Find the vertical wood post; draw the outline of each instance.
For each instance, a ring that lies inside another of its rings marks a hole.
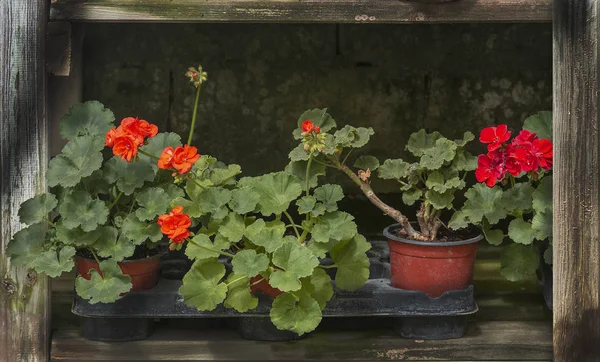
[[[600,239],[599,200],[600,194],[599,155],[600,142],[599,125],[599,64],[598,40],[600,20],[600,0],[554,0],[553,48],[554,79],[554,178],[553,261],[554,283],[554,354],[556,362],[589,361],[600,361]]]
[[[17,213],[20,203],[45,189],[45,172],[47,164],[46,85],[46,76],[44,64],[46,27],[49,0],[1,0],[0,5],[0,290],[0,361],[47,361],[49,357],[49,331],[50,323],[48,282],[46,277],[10,264],[5,254],[5,248],[12,235],[21,228]]]

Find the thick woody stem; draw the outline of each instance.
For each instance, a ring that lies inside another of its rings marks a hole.
[[[361,190],[372,203],[386,214],[398,222],[407,234],[407,237],[414,240],[428,240],[424,236],[413,228],[406,216],[405,216],[399,211],[391,207],[378,198],[368,183],[363,181],[350,169],[345,165],[341,165],[338,160],[336,164],[337,168],[348,176],[353,182],[359,186]]]
[[[440,219],[436,217],[431,228],[431,232],[430,237],[431,240],[436,240],[437,238],[437,234],[442,224],[441,220],[438,220]]]
[[[416,215],[419,225],[421,233],[424,237],[429,237],[428,232],[429,230],[427,224],[425,220],[425,212],[426,206],[425,208],[425,203],[421,203],[421,204],[420,208]]]

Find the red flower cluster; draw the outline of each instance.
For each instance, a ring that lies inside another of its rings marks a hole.
[[[315,127],[313,123],[309,120],[305,120],[302,124],[301,128],[304,134],[308,134],[314,131],[317,134],[321,133],[320,132],[320,127],[318,126]]]
[[[160,215],[157,222],[161,228],[161,232],[166,235],[175,243],[180,243],[190,236],[190,233],[188,229],[191,225],[191,220],[189,215],[183,213],[183,206],[175,206],[169,214]]]
[[[479,138],[481,142],[488,145],[488,154],[483,154],[478,156],[478,167],[475,172],[476,177],[479,182],[485,182],[488,187],[492,187],[508,173],[515,177],[519,175],[523,172],[528,172],[537,173],[540,168],[547,170],[551,170],[553,152],[552,141],[545,139],[539,139],[536,134],[526,130],[522,130],[510,143],[505,144],[510,138],[511,134],[506,125],[500,125],[497,127],[489,127],[482,130]]]
[[[201,157],[197,152],[197,148],[189,145],[182,146],[179,146],[174,149],[170,146],[163,150],[158,161],[158,167],[162,169],[173,169],[178,170],[179,174],[183,174],[189,171],[194,163]]]
[[[125,158],[129,162],[136,156],[139,146],[143,144],[145,139],[153,137],[158,133],[158,127],[144,120],[140,120],[136,118],[129,117],[122,120],[120,126],[115,129],[114,127],[107,132],[105,146],[112,147],[113,149],[113,154],[120,157],[121,159]]]

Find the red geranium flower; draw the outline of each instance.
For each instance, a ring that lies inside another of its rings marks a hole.
[[[113,154],[116,156],[120,156],[121,159],[125,159],[129,162],[134,158],[137,153],[138,149],[138,144],[137,140],[134,136],[127,134],[122,134],[117,136],[114,140],[113,147]]]
[[[170,146],[163,150],[158,161],[158,167],[162,169],[168,169],[173,168],[181,174],[188,172],[201,156],[197,153],[197,148],[189,145],[182,146],[178,146],[175,150]]]
[[[537,139],[533,141],[533,145],[534,153],[537,159],[539,164],[542,168],[546,170],[550,170],[552,166],[553,160],[553,145],[551,141],[546,139]]]
[[[122,120],[120,126],[129,133],[135,135],[139,138],[141,138],[141,143],[143,143],[144,138],[148,137],[149,138],[154,137],[158,132],[158,126],[151,124],[145,120],[139,120],[136,116],[136,118],[131,117],[127,117]]]
[[[161,228],[161,232],[166,235],[175,243],[180,243],[190,236],[190,233],[188,229],[191,225],[191,219],[188,215],[183,213],[183,206],[175,206],[169,214],[160,215],[157,222]]]
[[[511,137],[511,133],[508,129],[506,124],[503,124],[496,127],[489,127],[485,128],[481,131],[479,141],[487,145],[488,151],[493,151],[499,149],[502,145],[505,142]]]
[[[169,146],[162,151],[158,161],[158,167],[161,169],[168,169],[172,167],[171,165],[171,161],[174,153],[174,151],[173,147]]]
[[[158,131],[158,127],[143,120],[139,120],[138,118],[128,117],[122,120],[120,126],[116,128],[111,128],[107,133],[105,137],[106,141],[104,146],[113,147],[113,154],[125,159],[129,162],[136,156],[139,146],[143,145],[145,137],[152,137],[156,135]]]
[[[527,130],[523,130],[513,139],[512,143],[515,145],[525,145],[529,144],[534,141],[537,137],[536,133],[533,133]]]
[[[304,133],[308,133],[312,132],[314,128],[314,123],[309,120],[305,120],[302,124],[301,128]],[[320,128],[319,129],[320,131]]]
[[[320,130],[320,126],[316,126],[314,129],[314,132],[317,134],[319,134],[321,129]]]
[[[475,172],[476,179],[480,182],[485,182],[488,187],[493,187],[497,181],[502,179],[504,175],[505,171],[501,153],[491,153],[491,152],[486,155],[484,154],[478,156],[478,166]]]

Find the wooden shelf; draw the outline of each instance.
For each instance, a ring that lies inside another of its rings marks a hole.
[[[251,0],[57,0],[52,2],[50,18],[54,20],[93,22],[237,22],[316,23],[397,23],[514,22],[552,22],[552,0],[462,0],[440,3],[423,3],[414,1],[390,0],[268,0],[261,1]]]

